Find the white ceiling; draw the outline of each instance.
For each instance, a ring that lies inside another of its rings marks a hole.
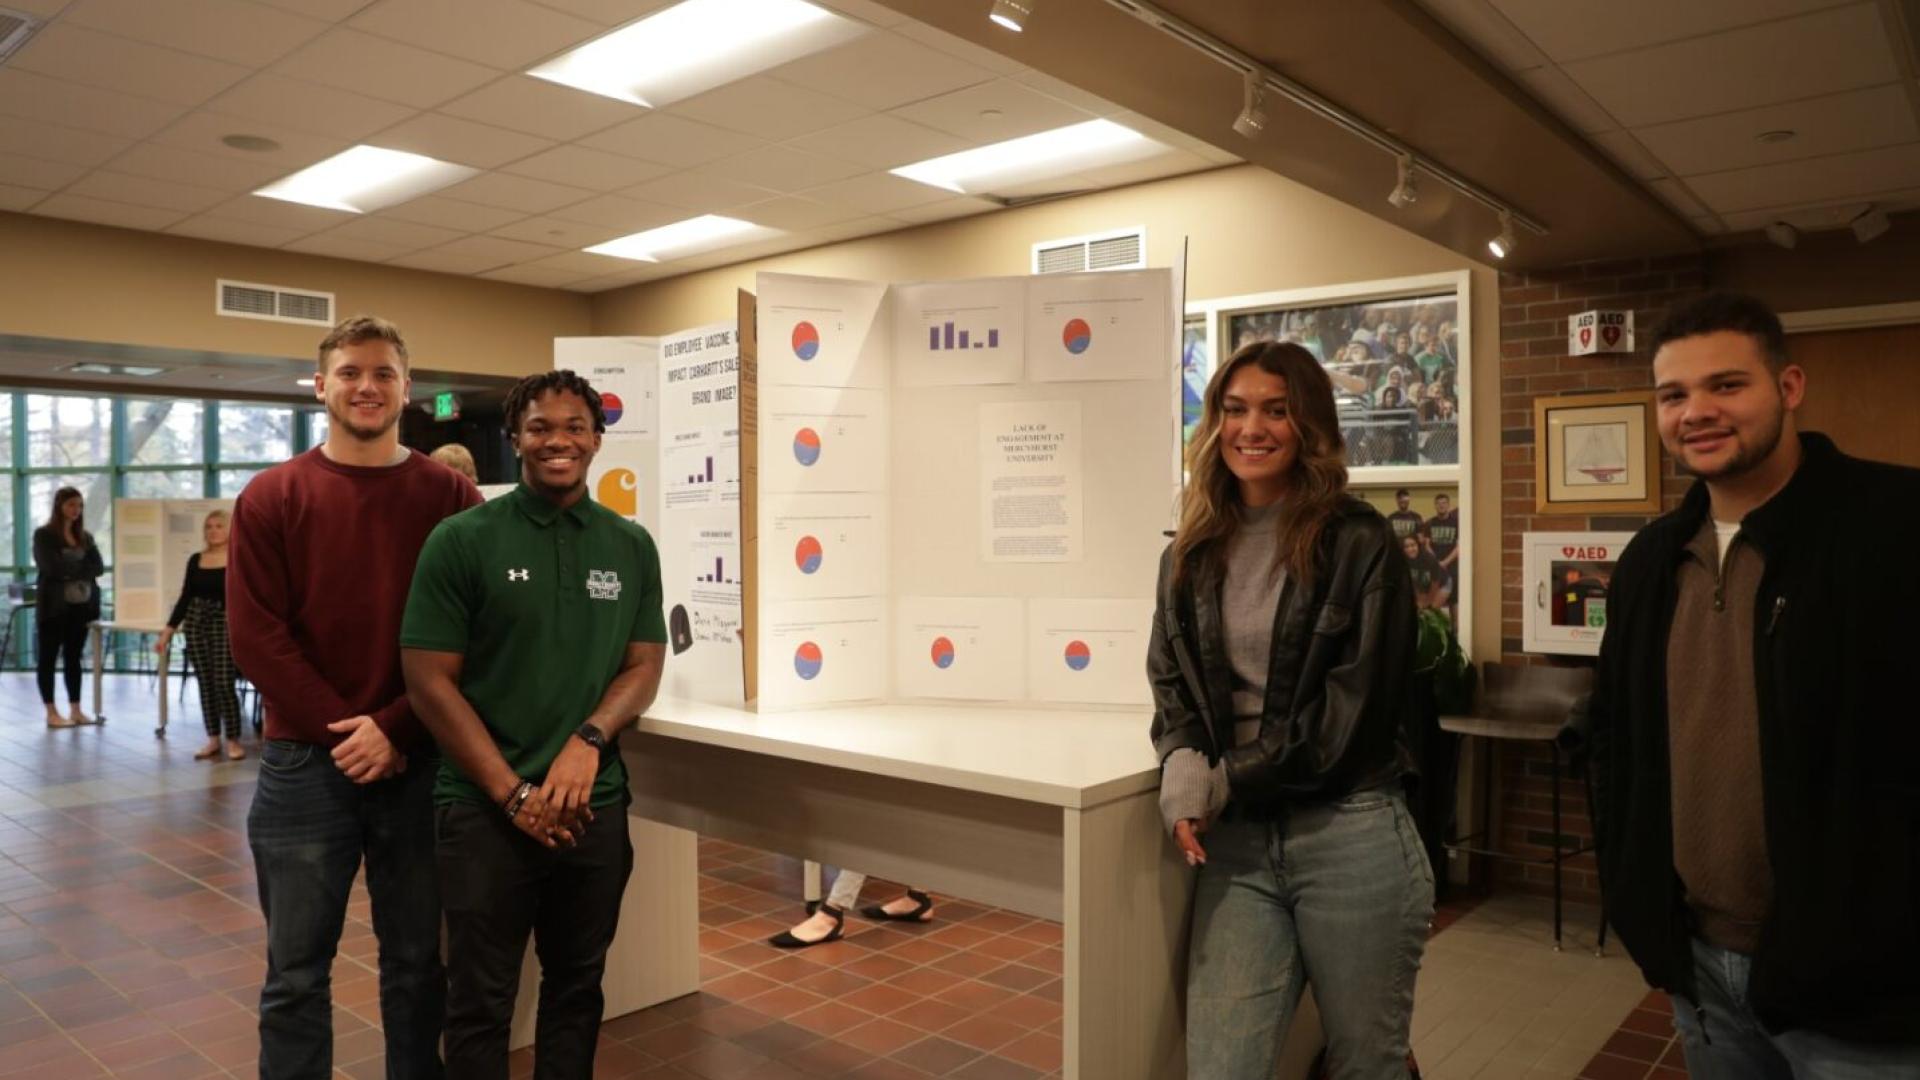
[[[1920,27],[1902,27],[1899,6],[1891,0],[1615,0],[1605,5],[1554,0],[1420,0],[1421,4],[1706,235],[1752,230],[1781,219],[1804,229],[1842,227],[1871,204],[1893,212],[1920,206],[1920,87],[1906,35],[1920,35]],[[1794,131],[1787,141],[1761,142],[1759,134]]]
[[[868,32],[851,42],[654,111],[535,79],[523,71],[673,0],[0,0],[49,20],[0,70],[0,209],[587,293],[751,258],[995,209],[998,204],[891,177],[891,166],[1106,115],[1169,147],[1153,159],[1062,178],[1059,189],[1108,187],[1229,164],[1238,158],[868,0],[813,0],[866,24]],[[361,216],[264,199],[248,192],[358,143],[408,150],[484,170],[478,177],[381,212]],[[781,238],[652,265],[581,252],[583,247],[702,213],[724,213],[786,232]],[[265,135],[281,145],[267,154],[230,149],[220,141],[229,134]]]

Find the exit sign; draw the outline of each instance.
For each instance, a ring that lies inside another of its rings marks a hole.
[[[457,394],[451,391],[436,393],[434,400],[434,407],[433,411],[434,419],[441,422],[456,420],[460,417],[460,402]]]

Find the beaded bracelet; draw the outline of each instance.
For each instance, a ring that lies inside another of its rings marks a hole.
[[[534,791],[534,785],[529,781],[523,780],[503,804],[503,809],[509,819],[514,818]]]

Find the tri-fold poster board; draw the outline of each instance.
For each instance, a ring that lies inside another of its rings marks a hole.
[[[574,368],[615,399],[590,483],[597,499],[646,526],[660,547],[671,643],[663,694],[770,710],[906,700],[1142,705],[1149,701],[1144,670],[1155,574],[1177,498],[1179,302],[1170,270],[1145,270],[896,285],[763,273],[741,307],[747,342],[727,323],[658,338],[557,339],[556,366]]]
[[[162,629],[181,592],[189,557],[204,547],[204,526],[207,515],[214,510],[232,511],[233,499],[171,499],[121,498],[114,500],[114,601],[113,622],[122,625]]]

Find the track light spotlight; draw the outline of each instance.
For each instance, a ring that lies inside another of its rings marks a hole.
[[[1793,226],[1783,221],[1776,221],[1764,227],[1763,231],[1767,239],[1775,245],[1781,248],[1790,250],[1796,247],[1799,235],[1799,231]]]
[[[1850,227],[1859,243],[1864,244],[1876,239],[1891,229],[1891,223],[1885,211],[1870,205],[1850,222]]]
[[[1250,139],[1257,138],[1264,129],[1268,119],[1265,109],[1265,91],[1253,72],[1249,71],[1243,76],[1243,107],[1233,123],[1233,130],[1242,136]]]
[[[1032,12],[1036,0],[994,0],[989,16],[991,21],[1011,31],[1023,32],[1025,22]]]
[[[1416,179],[1414,173],[1414,162],[1411,156],[1398,157],[1396,186],[1388,196],[1389,203],[1395,208],[1404,209],[1415,203],[1418,197]]]
[[[1516,243],[1511,212],[1503,210],[1500,214],[1501,232],[1488,242],[1488,249],[1494,257],[1504,259],[1514,250]]]

